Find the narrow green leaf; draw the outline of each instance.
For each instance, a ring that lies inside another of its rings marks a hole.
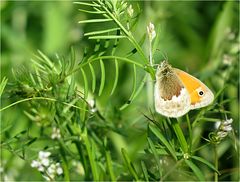
[[[176,154],[174,150],[170,144],[162,134],[161,132],[160,134],[159,128],[156,127],[152,125],[149,125],[150,130],[155,134],[166,147],[175,160],[177,160],[177,158]]]
[[[98,181],[98,177],[97,166],[95,159],[95,155],[93,154],[96,154],[96,151],[92,151],[92,146],[88,138],[86,129],[85,129],[83,134],[82,137],[85,144],[88,156],[90,163],[91,168],[93,176],[93,180],[96,181]]]
[[[114,21],[111,19],[90,19],[88,20],[84,20],[77,22],[81,24],[86,23],[96,23],[105,22]]]
[[[111,29],[110,29],[98,31],[89,32],[84,34],[84,36],[87,36],[100,34],[113,32],[121,29],[117,28],[113,28]]]
[[[126,108],[132,101],[136,90],[136,86],[137,78],[136,79],[137,75],[136,70],[136,65],[133,65],[133,89],[131,94],[127,102],[127,103],[120,107],[120,110],[122,110]]]
[[[37,61],[33,59],[31,59],[31,63],[32,61],[34,65],[39,69],[45,72],[46,70],[46,68],[41,64]]]
[[[144,162],[142,160],[141,162],[141,166],[145,179],[145,181],[149,182],[148,174],[147,169]]]
[[[100,64],[101,72],[101,81],[100,83],[99,94],[98,93],[99,97],[102,93],[105,83],[105,67],[103,62],[101,58],[100,60]]]
[[[65,149],[64,150],[65,146],[64,143],[61,141],[59,142],[60,146],[59,151],[61,155],[63,160],[62,159],[62,163],[64,174],[64,181],[69,182],[70,182],[70,177],[68,163],[66,156]]]
[[[175,119],[175,118],[171,120],[168,117],[169,122],[171,123],[175,133],[177,137],[179,142],[182,149],[185,154],[188,153],[188,145],[186,141],[185,137],[181,128],[177,119]]]
[[[29,146],[30,145],[36,141],[37,139],[37,137],[34,137],[34,138],[27,142],[25,145]]]
[[[90,11],[82,9],[77,9],[80,11],[85,13],[94,14],[103,14],[107,12],[103,11]]]
[[[78,4],[92,7],[102,7],[100,5],[93,3],[95,4],[83,2],[73,2],[74,4]]]
[[[131,161],[128,155],[126,150],[123,148],[121,150],[125,163],[128,168],[130,173],[132,174],[136,181],[138,181],[138,176],[134,167],[134,166]]]
[[[0,85],[0,96],[1,96],[6,85],[8,80],[6,77],[3,77],[3,78]]]
[[[212,169],[220,175],[221,175],[219,171],[214,167],[214,165],[209,162],[205,159],[197,156],[191,156],[191,158],[201,162],[205,164],[210,168]]]
[[[116,58],[114,62],[115,64],[115,77],[113,87],[111,92],[111,96],[113,94],[117,86],[119,74],[118,60]]]
[[[137,90],[133,96],[132,99],[133,101],[135,98],[135,96],[136,98],[141,91],[146,82],[147,77],[147,73],[143,78],[140,85],[139,85]]]
[[[42,88],[44,88],[42,80],[39,72],[38,69],[35,69],[35,70],[37,77],[38,82],[40,86],[40,88],[44,89]]]
[[[68,87],[67,94],[67,96],[68,98],[72,96],[70,95],[73,95],[75,91],[75,79],[73,76],[70,81],[70,83]]]
[[[91,72],[92,78],[92,93],[96,92],[95,91],[96,85],[96,75],[93,67],[91,63],[88,64]]]
[[[107,168],[110,175],[111,181],[116,181],[116,177],[115,177],[112,165],[111,154],[110,156],[110,151],[106,151],[106,156]]]
[[[50,68],[54,69],[55,72],[57,72],[57,71],[54,65],[50,59],[43,53],[39,50],[38,51],[39,55],[40,53],[41,59],[42,57],[46,64],[47,63],[48,64]]]
[[[68,69],[69,71],[73,70],[75,65],[76,57],[75,51],[73,47],[71,47],[71,55],[69,63],[69,68]]]
[[[101,36],[92,36],[88,38],[91,39],[117,39],[128,38],[125,36],[118,35],[120,36],[116,35],[103,35]]]
[[[155,160],[156,164],[157,163],[159,174],[160,178],[162,176],[161,165],[160,164],[160,160],[157,154],[157,153],[156,149],[151,139],[149,138],[148,137],[148,142],[151,150],[154,156]]]
[[[192,170],[196,176],[197,176],[198,180],[203,181],[205,181],[205,178],[202,172],[193,162],[189,160],[185,160],[185,162]]]
[[[88,83],[86,75],[84,70],[81,68],[81,70],[84,82],[84,98],[87,99],[88,95]]]

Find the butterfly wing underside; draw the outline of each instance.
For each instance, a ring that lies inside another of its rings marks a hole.
[[[194,109],[204,107],[208,105],[213,101],[214,97],[214,96],[211,90],[204,84],[201,81],[187,73],[181,70],[174,68],[175,72],[183,83],[185,87],[190,95],[191,99],[191,109]]]

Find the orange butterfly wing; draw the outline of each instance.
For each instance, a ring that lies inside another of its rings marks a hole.
[[[193,109],[203,107],[211,103],[212,102],[214,97],[213,94],[209,88],[199,80],[198,79],[183,71],[175,68],[175,72],[183,83],[185,87],[188,91],[190,95],[191,99],[192,110]],[[201,96],[198,92],[203,91],[204,95]]]

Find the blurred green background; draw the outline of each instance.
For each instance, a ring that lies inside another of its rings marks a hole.
[[[140,9],[141,11],[138,22],[133,34],[137,40],[146,32],[146,27],[150,21],[154,23],[159,39],[159,44],[155,46],[156,50],[154,56],[154,60],[156,64],[164,59],[163,54],[167,56],[169,61],[173,66],[189,72],[205,81],[215,93],[225,85],[219,76],[219,72],[224,66],[223,60],[225,55],[232,51],[239,50],[239,24],[239,6],[237,2],[215,1],[193,1],[189,2],[185,1],[127,1],[132,4],[134,9]],[[89,48],[94,47],[95,41],[89,41],[83,34],[92,30],[100,30],[99,25],[82,24],[78,24],[78,21],[92,18],[95,16],[78,11],[79,6],[75,5],[70,1],[1,1],[1,60],[0,64],[1,68],[1,80],[5,75],[9,80],[9,82],[13,81],[12,69],[17,69],[23,65],[28,66],[31,64],[30,59],[40,50],[51,57],[56,54],[65,55],[69,54],[71,45],[76,51],[77,60],[82,57],[84,48]],[[141,113],[148,112],[147,97],[146,91],[143,91],[134,103],[125,110],[117,117],[107,110],[112,108],[112,104],[121,105],[126,100],[131,88],[131,80],[127,79],[131,76],[131,70],[124,63],[121,67],[118,88],[116,94],[111,97],[111,103],[109,100],[109,95],[103,95],[99,100],[99,104],[114,122],[119,123],[119,128],[125,133],[124,137],[114,133],[109,133],[115,142],[115,148],[118,153],[121,147],[125,146],[128,150],[132,159],[139,157],[135,152],[146,147],[146,127],[148,123]],[[23,113],[22,109],[19,105],[2,113],[1,126],[7,123],[14,123],[11,134],[12,136],[25,128],[31,127],[35,127]],[[41,176],[27,164],[17,158],[12,154],[6,152],[1,160],[7,162],[7,168],[12,170],[12,177],[18,180],[23,179],[27,180],[32,179],[22,175],[27,174],[31,171],[34,178],[41,180]],[[239,85],[238,76],[238,62],[230,75],[231,81],[227,80],[230,84],[224,96],[225,98],[234,99],[227,107],[231,111],[230,115],[234,120],[234,127],[238,129],[238,115],[239,99],[237,96]],[[120,41],[117,54],[123,55],[132,50],[131,44]],[[2,97],[2,107],[14,101],[7,97]],[[229,168],[233,168],[234,159],[225,165]],[[231,147],[228,144],[223,153],[231,151]],[[143,47],[148,55],[148,45],[144,43]],[[208,152],[204,150],[207,159]],[[111,72],[110,68],[105,70]],[[10,168],[14,165],[14,169]]]

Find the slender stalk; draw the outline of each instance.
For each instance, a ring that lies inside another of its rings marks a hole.
[[[60,152],[61,155],[63,160],[62,159],[62,164],[64,172],[64,181],[69,182],[70,182],[70,178],[68,164],[66,157],[65,151],[63,145],[65,145],[61,142],[59,142],[60,148],[59,152]]]
[[[148,61],[148,60],[144,54],[143,50],[141,48],[135,39],[132,35],[131,32],[128,31],[118,20],[114,15],[114,14],[111,13],[104,4],[101,4],[101,5],[107,13],[115,22],[122,30],[124,33],[132,43],[139,53],[143,60],[147,65]]]
[[[214,149],[215,161],[215,169],[218,170],[218,158],[217,149],[217,145],[214,145]],[[218,182],[218,173],[216,172],[214,172],[214,181],[217,182]]]
[[[172,126],[179,141],[181,147],[185,155],[186,154],[188,153],[188,145],[185,138],[181,128],[177,120],[175,119],[174,119],[170,121],[172,124]],[[170,120],[169,117],[168,120]]]
[[[148,104],[151,109],[153,106],[153,93],[154,91],[153,86],[154,88],[153,83],[151,77],[151,75],[148,75],[147,82],[147,88],[148,100]],[[153,64],[152,55],[152,42],[149,38],[149,58],[150,66],[154,65]]]
[[[188,128],[189,134],[189,150],[191,153],[192,145],[192,129],[189,117],[188,113],[186,116]]]
[[[13,106],[21,103],[24,102],[32,100],[46,100],[55,102],[59,102],[65,105],[69,105],[68,106],[76,108],[82,110],[89,111],[85,109],[79,107],[65,102],[59,101],[57,99],[44,97],[34,97],[32,98],[28,98],[20,100],[9,105],[5,107],[0,109],[0,113],[1,112]]]

